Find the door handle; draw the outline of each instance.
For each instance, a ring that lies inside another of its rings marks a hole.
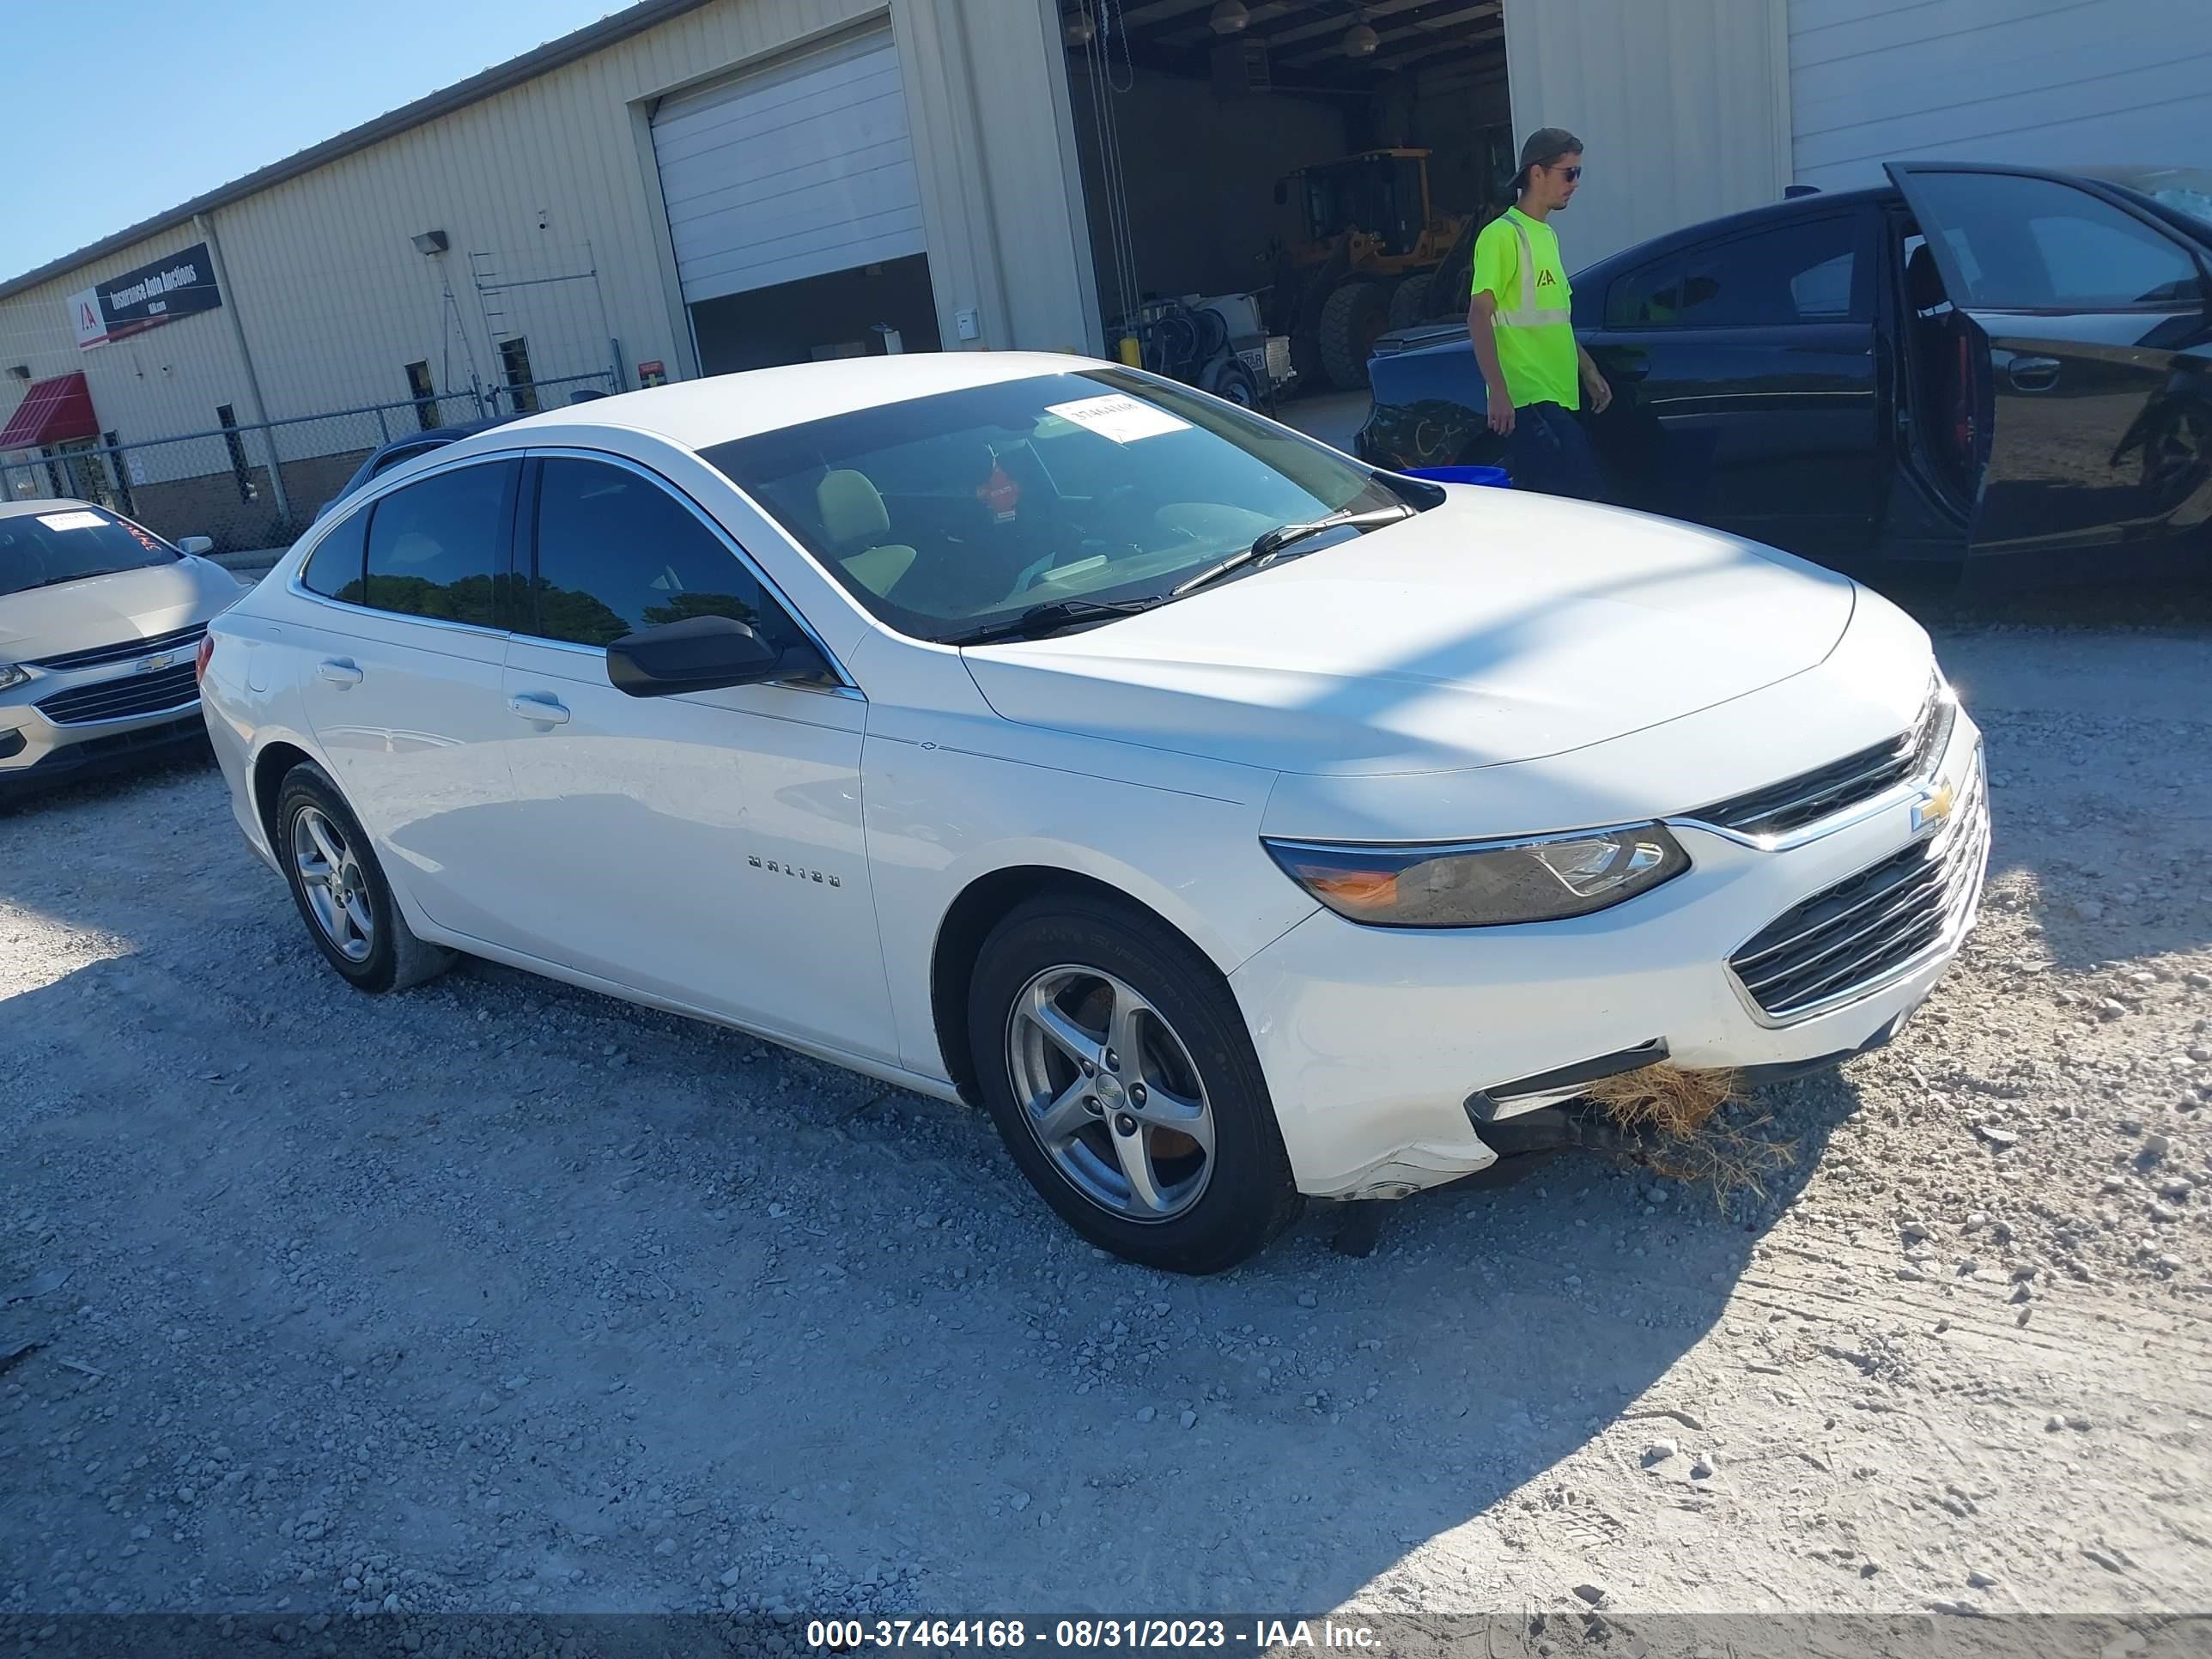
[[[2051,356],[2014,356],[2008,364],[2008,374],[2014,389],[2027,392],[2039,392],[2052,390],[2057,386],[2062,367],[2060,361]]]
[[[565,724],[570,718],[570,711],[556,700],[550,696],[518,695],[508,699],[507,707],[511,713],[532,721],[550,725]]]
[[[341,687],[349,687],[360,684],[364,678],[363,672],[349,659],[325,659],[319,664],[318,672],[319,678]]]

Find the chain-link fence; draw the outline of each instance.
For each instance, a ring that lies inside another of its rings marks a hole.
[[[222,553],[284,547],[306,528],[373,453],[388,442],[426,429],[504,419],[611,392],[612,376],[602,371],[255,423],[226,424],[213,429],[160,439],[112,444],[88,439],[0,458],[0,494],[11,500],[56,496],[94,501],[136,520],[170,539],[207,535]]]

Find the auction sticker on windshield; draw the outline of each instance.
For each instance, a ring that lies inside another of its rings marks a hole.
[[[1189,429],[1189,423],[1164,410],[1126,395],[1115,394],[1047,406],[1048,412],[1122,445],[1148,437]]]
[[[38,522],[47,529],[57,531],[104,528],[107,522],[97,514],[85,511],[38,515]]]

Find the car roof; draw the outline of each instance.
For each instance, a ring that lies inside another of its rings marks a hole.
[[[945,392],[1043,375],[1114,367],[1095,359],[1054,353],[952,351],[860,357],[752,370],[694,380],[562,406],[500,424],[483,448],[560,441],[565,430],[616,427],[656,434],[694,450],[842,414]]]
[[[1590,272],[1608,271],[1619,265],[1632,264],[1663,251],[1720,239],[1808,216],[1901,200],[1900,193],[1892,185],[1886,184],[1832,192],[1816,190],[1723,216],[1700,221],[1666,232],[1602,258],[1586,268]]]

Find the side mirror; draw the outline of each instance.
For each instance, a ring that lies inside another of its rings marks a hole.
[[[180,552],[191,556],[204,556],[214,552],[215,545],[213,539],[205,536],[188,536],[179,539],[177,544]]]
[[[703,615],[626,635],[606,647],[609,683],[627,695],[641,697],[688,694],[752,684],[805,671],[811,664],[797,660],[803,653],[778,651],[747,623],[725,617]]]

